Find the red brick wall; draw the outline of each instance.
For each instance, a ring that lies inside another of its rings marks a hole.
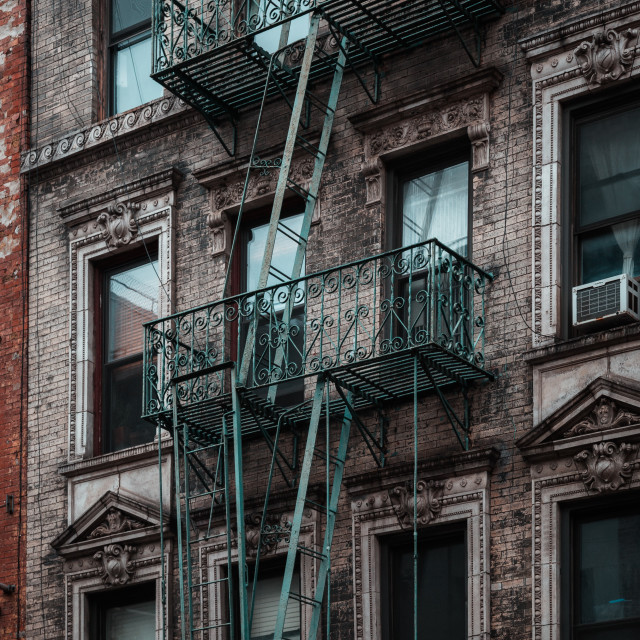
[[[25,414],[26,410],[26,318],[27,273],[25,268],[27,252],[26,180],[20,178],[20,152],[28,147],[28,36],[29,0],[0,3],[0,137],[0,417],[0,582],[17,586],[14,594],[0,593],[0,639],[24,637],[25,532],[26,494],[25,470],[26,436]],[[12,495],[15,503],[12,515],[2,504],[8,495]]]

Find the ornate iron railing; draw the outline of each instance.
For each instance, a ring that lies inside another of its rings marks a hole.
[[[255,333],[246,385],[250,388],[263,387],[328,371],[351,368],[403,352],[435,346],[480,369],[484,366],[485,309],[484,302],[485,285],[492,276],[434,239],[422,243],[344,265],[281,284],[231,297],[145,324],[144,375],[144,412],[148,417],[169,410],[171,406],[171,384],[177,384],[177,397],[182,405],[223,396],[230,392],[230,373],[227,363],[241,363],[247,335]]]
[[[372,51],[380,53],[400,44],[407,46],[445,29],[468,23],[496,14],[501,9],[497,0],[360,0],[153,0],[154,73],[158,73],[238,40],[282,25],[317,8],[321,8],[340,22]]]

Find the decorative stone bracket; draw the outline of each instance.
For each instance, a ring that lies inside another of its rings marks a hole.
[[[140,209],[140,205],[132,202],[127,203],[120,203],[110,207],[107,212],[101,213],[97,219],[97,223],[103,228],[103,237],[107,245],[111,250],[128,244],[137,236],[138,228],[135,218],[136,212]]]
[[[421,479],[416,485],[415,511],[417,523],[421,525],[429,524],[438,516],[441,510],[441,500],[444,488],[444,482],[431,480],[427,481]],[[403,528],[413,527],[414,519],[414,496],[412,488],[406,483],[390,490],[389,495],[400,524]]]
[[[95,553],[93,557],[99,564],[99,569],[101,577],[104,583],[114,586],[126,584],[133,576],[134,572],[134,566],[130,556],[136,553],[136,548],[132,546],[126,545],[122,546],[117,544],[106,545],[103,550]]]
[[[584,450],[574,456],[577,467],[582,469],[582,478],[587,489],[600,493],[610,491],[615,491],[630,480],[633,470],[631,462],[638,449],[638,445],[622,443],[619,446],[612,442],[600,442],[593,445],[592,450]]]

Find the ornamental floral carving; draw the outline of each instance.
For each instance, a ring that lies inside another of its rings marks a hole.
[[[132,578],[135,570],[131,557],[136,552],[136,548],[132,546],[123,546],[115,544],[105,546],[103,550],[94,554],[93,558],[98,562],[100,574],[104,583],[111,585],[124,585]]]
[[[249,557],[256,557],[258,550],[260,544],[260,554],[267,554],[275,552],[280,543],[288,544],[290,538],[291,528],[291,522],[283,515],[267,514],[264,527],[261,533],[260,526],[262,517],[262,513],[254,513],[245,515],[245,533],[247,545],[247,553]]]
[[[633,43],[636,39],[639,32],[635,29],[628,29],[619,33],[612,29],[594,33],[592,42],[584,41],[574,51],[576,59],[583,74],[590,85],[596,85],[626,77],[630,74],[635,52],[635,47]]]
[[[114,249],[129,244],[136,236],[138,228],[135,218],[135,212],[140,208],[138,204],[132,203],[119,203],[99,215],[97,222],[103,229],[103,237],[108,247]]]
[[[612,399],[602,397],[589,416],[575,425],[562,436],[565,438],[621,426],[640,423],[640,415],[639,415],[620,409]]]
[[[119,509],[112,507],[107,510],[106,520],[89,534],[89,538],[97,538],[116,534],[125,531],[130,531],[142,528],[143,524],[126,517]]]
[[[416,483],[416,510],[415,508],[417,524],[426,525],[433,521],[439,514],[441,510],[441,500],[444,488],[444,482],[431,480],[427,481],[423,480]],[[407,484],[403,484],[390,490],[389,495],[398,520],[402,527],[412,527],[414,520],[414,494],[413,487]]]
[[[611,442],[595,443],[591,451],[584,450],[573,457],[577,465],[582,471],[582,479],[587,489],[599,492],[615,491],[629,480],[632,474],[632,466],[630,462],[637,451],[638,445],[622,443],[618,446]]]

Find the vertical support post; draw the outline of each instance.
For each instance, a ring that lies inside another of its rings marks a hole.
[[[178,550],[179,572],[180,605],[181,627],[181,640],[186,640],[186,631],[184,587],[183,543],[182,536],[181,500],[180,481],[180,464],[179,439],[177,435],[178,425],[178,407],[177,388],[174,383],[172,386],[172,402],[174,430],[173,433],[174,475],[176,502],[176,521]]]
[[[414,353],[413,390],[413,427],[414,449],[413,472],[413,577],[414,581],[413,586],[413,618],[414,640],[418,639],[418,544],[417,521],[417,489],[418,447],[418,355]]]
[[[160,423],[158,423],[157,433],[158,441],[158,458],[159,480],[159,508],[160,530],[161,573],[161,604],[162,608],[161,615],[161,636],[162,640],[166,640],[166,580],[165,557],[164,524],[162,466],[162,428]]]
[[[250,638],[246,572],[246,541],[244,516],[243,471],[242,448],[241,417],[241,409],[238,392],[235,366],[231,374],[232,393],[234,466],[236,497],[237,547],[238,555],[239,591],[240,624],[241,636],[243,640]]]
[[[188,582],[187,586],[188,604],[189,638],[191,638],[194,629],[193,608],[192,577],[191,546],[191,527],[190,498],[188,453],[189,439],[189,426],[185,422],[182,429],[182,443],[184,478],[185,531],[187,558],[187,570]]]
[[[228,595],[228,602],[232,603],[234,594],[233,581],[232,549],[231,520],[231,508],[229,496],[229,457],[228,452],[229,442],[229,438],[227,422],[227,414],[224,414],[222,422],[223,467],[224,480],[224,490],[226,530],[227,552],[227,573]],[[229,606],[229,624],[230,638],[235,639],[235,606]],[[232,371],[232,377],[235,372]]]

